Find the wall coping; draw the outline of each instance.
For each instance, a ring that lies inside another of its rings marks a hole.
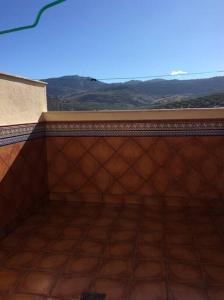
[[[128,110],[124,111],[87,111],[55,112],[47,112],[43,113],[41,119],[48,122],[65,121],[116,121],[121,120],[125,121],[132,120],[175,120],[208,119],[224,119],[224,108],[218,108],[208,109],[165,109],[143,110],[136,110],[132,111]]]
[[[29,79],[29,78],[18,76],[6,73],[1,73],[0,71],[0,79],[23,83],[37,86],[46,86],[47,84],[47,83],[42,81]]]

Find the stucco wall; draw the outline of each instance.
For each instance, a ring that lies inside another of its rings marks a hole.
[[[46,84],[39,81],[35,81],[27,79],[0,73],[0,126],[7,125],[29,123],[34,123],[38,121],[42,113],[43,112],[47,111],[46,90]]]

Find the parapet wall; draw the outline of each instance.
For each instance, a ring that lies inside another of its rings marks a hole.
[[[38,207],[42,205],[47,198],[47,178],[44,131],[44,123],[38,124],[40,120],[42,112],[47,111],[46,92],[46,83],[22,78],[0,73],[0,237],[6,234],[19,224],[25,217],[31,215]]]
[[[41,116],[42,112],[47,111],[46,89],[46,85],[44,82],[36,81],[31,80],[6,74],[0,73],[0,126],[19,124],[30,123],[34,123],[38,122]]]
[[[61,200],[114,203],[148,203],[174,205],[187,205],[189,201],[194,205],[198,206],[205,201],[212,203],[213,199],[223,199],[224,195],[223,183],[224,179],[224,125],[223,110],[190,110],[125,112],[60,113],[44,113],[47,151],[48,179],[49,200]]]

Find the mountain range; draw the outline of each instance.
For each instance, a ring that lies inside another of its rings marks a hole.
[[[180,80],[169,80],[159,79],[143,81],[137,80],[133,80],[122,83],[105,83],[90,77],[83,77],[76,75],[55,78],[41,79],[48,83],[47,89],[48,101],[48,110],[94,110],[117,109],[141,109],[164,108],[199,107],[219,107],[224,106],[224,76],[202,79]]]

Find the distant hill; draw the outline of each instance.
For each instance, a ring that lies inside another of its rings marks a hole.
[[[108,84],[89,77],[81,77],[76,75],[74,76],[67,76],[56,78],[42,79],[48,83],[47,91],[48,97],[48,110],[91,110],[114,109],[134,109],[188,107],[205,107],[224,106],[223,98],[224,92],[224,76],[210,78],[206,79],[186,80],[167,80],[161,79],[142,81],[135,80],[122,83],[116,83]]]
[[[159,103],[153,107],[156,108],[165,108],[169,109],[176,108],[207,108],[224,107],[224,93],[219,93],[215,94],[211,94],[206,96],[202,96],[197,98],[190,99],[184,100],[186,99],[176,99],[169,103]]]
[[[66,76],[57,78],[53,78],[45,79],[43,80],[48,83],[48,96],[51,97],[72,97],[81,93],[85,93],[90,91],[94,91],[107,85],[103,83],[88,77],[81,77],[76,75],[74,76]]]

